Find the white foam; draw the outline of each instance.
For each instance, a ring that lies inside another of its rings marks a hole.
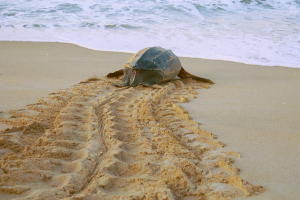
[[[225,0],[204,0],[200,2],[195,0],[160,0],[130,1],[110,0],[99,3],[93,0],[87,0],[83,2],[78,0],[72,0],[67,2],[52,0],[47,1],[33,0],[29,1],[23,0],[17,0],[12,3],[7,0],[3,0],[0,4],[0,40],[45,41],[53,41],[74,43],[91,49],[135,52],[147,46],[160,46],[171,49],[180,56],[185,56],[238,61],[254,64],[292,66],[300,68],[300,8],[296,0],[285,0],[254,1],[248,1],[244,4],[239,1]]]

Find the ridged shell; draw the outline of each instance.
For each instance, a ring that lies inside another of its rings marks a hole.
[[[165,49],[160,47],[150,47],[141,50],[132,57],[125,66],[131,68],[135,69],[148,70],[158,70],[163,72],[164,78],[165,79],[174,78],[179,72],[182,66],[177,56],[170,50]]]

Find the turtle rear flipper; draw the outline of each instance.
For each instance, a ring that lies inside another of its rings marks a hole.
[[[121,69],[114,72],[110,73],[109,72],[106,76],[106,77],[111,78],[118,78],[124,74],[124,69]]]
[[[182,67],[178,75],[178,77],[183,78],[183,79],[186,78],[191,78],[195,80],[197,80],[202,82],[211,83],[209,84],[214,84],[214,82],[209,79],[204,78],[193,75],[186,71],[184,71],[186,70]]]

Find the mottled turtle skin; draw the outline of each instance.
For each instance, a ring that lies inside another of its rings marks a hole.
[[[122,83],[116,86],[135,86],[140,85],[149,86],[157,84],[171,80],[178,76],[181,78],[192,78],[204,82],[213,83],[211,80],[195,76],[189,73],[184,70],[178,57],[170,50],[165,49],[160,47],[149,47],[141,50],[137,53],[124,65],[124,69],[119,70],[115,72],[107,74],[108,78],[117,77],[124,75],[123,78]]]

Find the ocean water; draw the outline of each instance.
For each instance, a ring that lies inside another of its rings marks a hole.
[[[300,0],[104,0],[11,0],[0,0],[0,40],[27,41],[54,41],[74,43],[91,49],[133,52],[148,46],[160,46],[171,49],[178,55],[183,56],[239,61],[245,63],[271,65],[278,65],[294,67],[300,67]]]

